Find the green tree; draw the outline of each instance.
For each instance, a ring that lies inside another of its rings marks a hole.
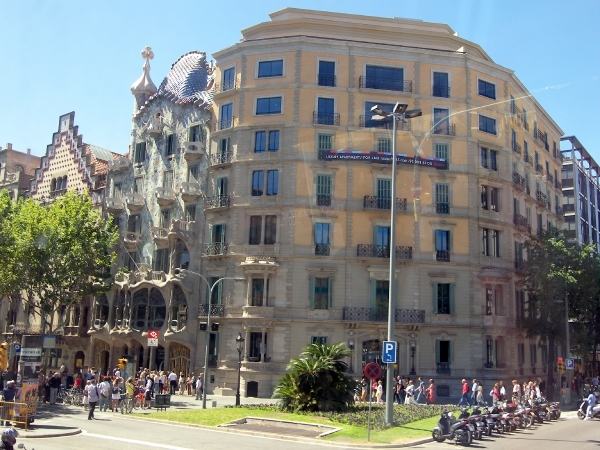
[[[330,345],[315,343],[304,348],[299,357],[291,360],[287,367],[287,372],[277,385],[274,392],[274,397],[281,399],[280,404],[283,409],[291,411],[345,411],[353,402],[354,381],[347,375],[348,367],[343,358],[351,357],[352,352],[341,343]]]
[[[17,205],[11,198],[7,190],[0,190],[0,284],[0,298],[4,298],[7,295],[19,290],[21,279],[16,271],[10,270],[2,270],[14,265],[16,261],[16,246],[12,236],[12,223]]]
[[[586,272],[584,268],[593,256],[592,247],[584,247],[568,243],[562,234],[557,230],[551,230],[539,237],[533,237],[525,245],[528,257],[524,264],[524,275],[522,279],[523,284],[528,294],[528,306],[526,316],[520,320],[519,326],[525,329],[528,338],[539,338],[541,345],[547,346],[547,370],[546,393],[548,398],[552,400],[554,392],[552,388],[553,384],[554,366],[557,356],[555,352],[555,344],[565,344],[566,317],[565,300],[567,294],[578,286],[582,291],[577,293],[577,297],[589,295],[589,283],[582,281]]]
[[[89,196],[68,193],[48,206],[43,206],[30,199],[16,203],[6,231],[10,245],[3,245],[0,251],[8,253],[11,259],[0,267],[0,278],[19,279],[18,283],[11,283],[11,290],[16,288],[23,293],[25,301],[33,312],[41,315],[46,333],[53,333],[56,328],[55,315],[59,308],[78,305],[88,297],[98,295],[110,289],[110,270],[115,257],[114,246],[119,236],[114,227],[105,223],[93,206]]]

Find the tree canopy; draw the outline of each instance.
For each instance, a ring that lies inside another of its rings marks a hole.
[[[113,225],[105,222],[94,208],[89,196],[70,192],[45,206],[31,199],[11,201],[3,191],[0,195],[0,256],[2,260],[0,267],[0,296],[21,291],[25,301],[34,312],[46,318],[46,332],[52,333],[55,327],[53,314],[62,306],[77,305],[89,296],[98,295],[110,289],[110,270],[116,254],[114,248],[119,234]]]

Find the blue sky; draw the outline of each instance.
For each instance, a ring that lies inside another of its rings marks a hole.
[[[230,0],[226,2],[186,1],[23,1],[0,1],[1,34],[0,40],[0,146],[10,141],[18,151],[30,147],[34,154],[42,155],[58,125],[59,114],[76,111],[76,122],[85,141],[119,153],[126,153],[129,140],[133,99],[128,88],[140,75],[143,62],[139,52],[148,44],[153,48],[152,77],[157,87],[174,62],[183,54],[192,50],[205,51],[209,57],[214,52],[237,42],[241,37],[240,30],[269,19],[268,14],[288,6],[358,14],[416,19],[447,24],[462,37],[480,45],[495,62],[513,70],[519,78],[567,135],[576,135],[596,160],[600,162],[600,25],[600,0],[574,0],[565,3],[554,0],[531,0],[526,2],[513,0],[420,0],[409,2],[374,2],[346,0],[264,1],[259,2]]]

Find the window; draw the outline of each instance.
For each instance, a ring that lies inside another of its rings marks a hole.
[[[530,344],[530,361],[532,366],[535,366],[537,362],[537,346],[535,343],[531,343],[533,344]]]
[[[227,103],[229,104],[221,105],[220,110],[220,118],[218,130],[219,129],[221,130],[233,127],[233,103]]]
[[[494,340],[492,339],[486,339],[486,362],[485,366],[488,368],[492,368],[494,363]]]
[[[251,306],[267,306],[267,302],[269,291],[269,279],[266,280],[266,290],[265,287],[265,282],[264,278],[253,278],[252,281],[252,289]]]
[[[314,227],[314,231],[315,237],[314,235],[316,245],[329,245],[330,241],[330,223],[315,223]]]
[[[389,250],[390,234],[390,226],[375,226],[374,231],[374,246],[382,247]]]
[[[523,365],[524,364],[525,356],[525,348],[523,343],[519,343],[517,344],[518,356],[518,363],[519,365]]]
[[[493,118],[488,117],[481,115],[479,115],[479,131],[485,132],[491,134],[496,135],[496,120]]]
[[[441,97],[448,98],[450,93],[449,84],[449,74],[444,72],[433,72],[433,82],[432,95],[436,97]]]
[[[279,76],[283,76],[283,61],[281,58],[280,60],[264,61],[259,62],[258,69],[258,78],[275,77]]]
[[[391,144],[391,139],[387,138],[378,138],[377,145],[377,152],[392,153]]]
[[[515,307],[517,321],[524,319],[526,316],[526,306],[525,302],[524,291],[522,290],[516,290],[515,294],[516,308]]]
[[[318,76],[318,86],[336,86],[335,67],[335,62],[331,61],[319,61]]]
[[[194,125],[196,126],[191,126],[188,133],[188,138],[190,142],[197,142],[201,140],[201,134],[200,125]]]
[[[327,337],[319,336],[312,336],[311,338],[311,342],[312,344],[327,345]]]
[[[490,189],[490,209],[493,211],[498,212],[499,210],[499,192],[498,188],[492,187]]]
[[[219,158],[219,162],[226,162],[226,160],[229,150],[229,148],[230,140],[228,136],[227,138],[223,138],[219,140],[218,154]]]
[[[332,98],[325,98],[319,97],[317,100],[317,112],[316,123],[326,125],[338,125],[339,121],[338,117],[335,113],[335,100]]]
[[[450,283],[433,283],[433,314],[454,314],[454,284]]]
[[[316,184],[317,204],[319,206],[331,206],[332,188],[332,176],[327,174],[317,174]]]
[[[396,104],[391,104],[380,102],[365,102],[364,117],[364,127],[382,128],[386,128],[391,129],[392,125],[392,121],[379,121],[371,120],[374,114],[371,110],[372,106],[377,106],[381,109],[385,111],[392,111]]]
[[[128,219],[127,226],[127,230],[128,232],[141,233],[141,226],[142,224],[141,217],[138,213],[138,215],[130,215]]]
[[[485,292],[485,301],[486,315],[491,316],[489,315],[493,315],[493,308],[494,304],[493,291],[491,287],[486,287]]]
[[[548,353],[547,349],[547,345],[541,345],[541,361],[543,366],[545,367],[547,364]]]
[[[215,190],[216,195],[220,197],[226,196],[228,194],[228,190],[227,186],[228,182],[228,177],[220,177],[216,179]]]
[[[210,305],[222,305],[222,290],[223,282],[219,282],[212,291],[212,295],[210,299]],[[208,283],[211,287],[217,282],[220,277],[209,277],[208,279],[209,283]],[[207,285],[206,298],[210,295],[210,289]]]
[[[127,267],[128,271],[136,271],[138,268],[139,261],[139,257],[137,252],[128,252],[125,257],[125,266]]]
[[[481,163],[482,167],[497,171],[498,170],[497,159],[497,151],[481,147]]]
[[[122,196],[122,183],[120,182],[115,182],[113,186],[113,197],[116,198],[121,198]]]
[[[186,180],[190,183],[199,183],[199,177],[198,179],[199,173],[199,165],[195,165],[191,166],[188,166],[188,180]]]
[[[332,305],[332,290],[333,278],[324,278],[314,277],[310,276],[310,288],[309,308],[314,309],[331,309]]]
[[[261,240],[262,224],[262,216],[251,216],[250,218],[249,241],[249,245],[259,245]]]
[[[436,212],[439,214],[449,214],[450,202],[449,193],[450,185],[445,183],[435,183],[435,196]]]
[[[435,158],[447,160],[446,161],[450,160],[449,159],[449,145],[446,143],[435,143],[434,146],[434,154]]]
[[[173,134],[169,134],[166,138],[165,147],[165,156],[169,156],[174,154],[175,150],[174,136]]]
[[[479,81],[478,79],[478,94],[491,99],[496,99],[495,84],[490,83],[480,79]]]
[[[495,314],[498,316],[504,316],[505,314],[503,288],[501,285],[496,285],[494,289],[495,310]]]
[[[366,78],[364,88],[381,89],[399,91],[404,91],[404,71],[402,68],[398,68],[374,66],[366,65]]]
[[[163,173],[163,187],[166,188],[172,189],[173,187],[173,171],[166,171],[164,172]]]
[[[267,190],[266,194],[267,196],[271,196],[278,195],[278,170],[271,170],[267,171]]]
[[[144,183],[144,178],[142,177],[135,177],[134,181],[133,190],[134,193],[142,194],[144,191],[144,187],[143,189]]]
[[[388,315],[389,293],[389,281],[385,280],[371,280],[372,284],[373,293],[372,300],[373,302],[372,307],[374,308],[375,320],[379,320],[384,318],[387,319]]]
[[[159,249],[155,250],[154,254],[153,265],[153,270],[158,271],[162,271],[166,273],[170,272],[168,269],[169,263],[168,265],[169,255],[169,249],[165,248],[166,249]]]
[[[511,94],[510,97],[510,110],[511,114],[516,114],[516,103],[515,99]]]
[[[447,340],[435,340],[435,350],[436,364],[444,366],[449,369],[449,365],[451,362],[451,341]],[[444,368],[443,366],[439,368]]]
[[[145,161],[146,157],[146,144],[147,143],[144,142],[140,143],[136,143],[134,159],[134,163],[139,164],[143,163]]]
[[[263,195],[264,183],[264,172],[262,171],[255,171],[253,172],[252,181],[252,191],[251,195],[254,196],[261,196]]]
[[[481,189],[481,205],[482,209],[487,210],[489,209],[488,202],[488,186],[482,184]]]
[[[226,226],[225,222],[220,224],[216,224],[212,226],[211,233],[211,243],[225,243],[226,239]]]
[[[185,221],[188,222],[194,222],[196,217],[196,205],[186,205],[185,210]]]
[[[271,152],[275,152],[279,150],[279,130],[274,130],[272,131],[257,131],[255,134],[255,140],[254,153],[261,153],[268,149]]]
[[[258,98],[256,101],[256,115],[281,114],[282,110],[282,97],[278,97]]]
[[[333,148],[333,135],[329,134],[318,134],[318,143],[317,141],[319,151],[330,150],[334,149]]]
[[[450,129],[449,114],[449,109],[434,108],[433,115],[432,133],[436,134],[441,134],[448,135],[453,134]]]
[[[162,209],[160,213],[160,226],[163,228],[169,228],[170,224],[171,209]]]
[[[235,68],[229,68],[223,71],[222,80],[222,89],[220,90],[225,91],[230,90],[235,88]]]
[[[481,232],[482,238],[482,253],[484,256],[495,257],[500,257],[499,247],[500,249],[499,240],[499,231],[495,230],[483,228]]]
[[[277,216],[273,215],[266,215],[265,218],[265,228],[264,245],[272,245],[276,243],[277,218]]]
[[[62,362],[62,349],[50,349],[49,354],[49,367],[53,367],[57,368],[61,365],[60,362]]]

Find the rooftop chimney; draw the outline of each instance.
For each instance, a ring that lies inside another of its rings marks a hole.
[[[7,143],[6,146],[7,150],[12,150],[12,143]]]
[[[26,149],[26,154],[29,155],[31,155],[31,149],[29,148]]]

